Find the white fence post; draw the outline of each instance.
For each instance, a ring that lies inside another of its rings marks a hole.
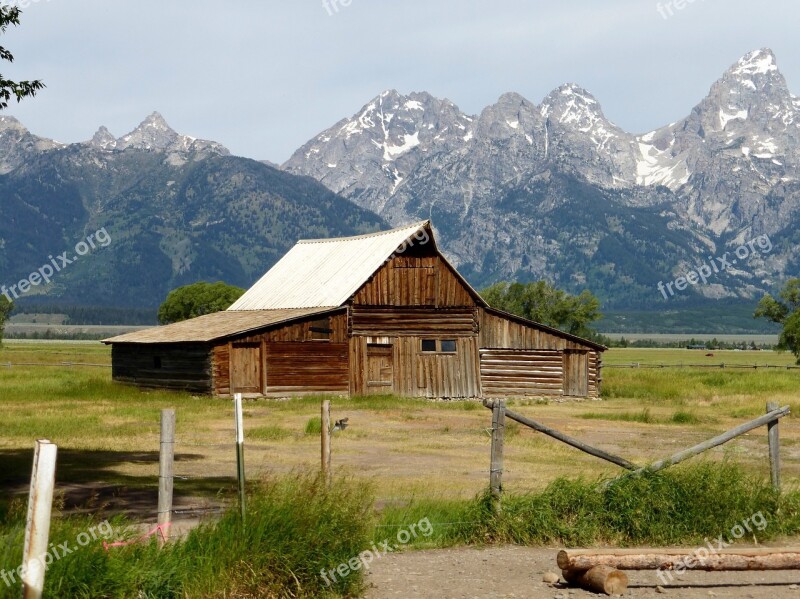
[[[244,458],[244,431],[243,424],[242,393],[236,393],[234,397],[235,426],[237,459],[237,472],[239,499],[240,509],[242,521],[244,522],[246,511],[245,473]]]
[[[49,532],[55,481],[55,472],[57,452],[57,446],[46,439],[36,440],[28,507],[23,556],[23,599],[38,599],[42,598],[45,574],[45,556],[48,552]]]
[[[168,539],[173,504],[174,474],[175,418],[175,409],[163,409],[161,413],[161,426],[159,472],[158,517],[158,524],[160,533],[159,542],[162,547]]]

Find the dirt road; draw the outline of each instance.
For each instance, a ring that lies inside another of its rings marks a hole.
[[[369,587],[364,599],[519,599],[526,598],[579,599],[599,596],[582,590],[544,584],[542,580],[544,572],[559,572],[555,564],[556,548],[493,547],[484,549],[463,548],[426,551],[412,551],[389,555],[374,563],[366,578]],[[718,573],[690,572],[657,590],[661,582],[654,571],[627,572],[631,583],[625,597],[668,597],[676,599],[691,599],[713,597],[737,599],[769,599],[800,598],[800,571],[758,572],[724,572]]]

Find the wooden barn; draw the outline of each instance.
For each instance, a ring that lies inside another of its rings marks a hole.
[[[347,395],[388,394],[437,398],[510,397],[528,396],[598,398],[601,384],[601,356],[606,347],[490,307],[439,252],[429,221],[411,226],[349,238],[300,241],[227,311],[111,338],[114,380],[149,387],[183,389],[225,397],[239,391],[247,396],[283,396],[316,392]]]

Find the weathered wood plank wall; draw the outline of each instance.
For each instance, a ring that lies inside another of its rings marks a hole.
[[[238,359],[230,353],[233,345],[260,345],[262,383],[258,392],[267,395],[285,395],[304,392],[338,392],[345,393],[349,392],[348,321],[346,310],[339,313],[317,318],[312,317],[269,330],[226,340],[213,348],[212,367],[215,394],[226,396],[231,395],[231,359]]]
[[[397,256],[388,261],[354,296],[352,305],[391,306],[432,306],[436,307],[459,306],[476,306],[475,300],[461,281],[439,256]]]
[[[209,346],[198,344],[113,344],[112,349],[112,376],[113,380],[135,384],[139,386],[184,390],[201,393],[209,393],[212,388],[212,372]]]

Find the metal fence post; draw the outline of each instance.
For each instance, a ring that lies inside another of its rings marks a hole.
[[[234,398],[235,408],[235,425],[236,439],[237,461],[237,471],[238,487],[240,510],[243,523],[246,515],[246,500],[244,454],[244,431],[243,424],[242,393],[236,393]]]
[[[327,486],[330,486],[332,478],[331,467],[331,436],[330,413],[330,400],[323,400],[321,407],[321,467],[324,481]]]
[[[162,409],[161,414],[159,469],[158,516],[158,524],[160,533],[159,542],[162,547],[168,539],[173,505],[175,425],[176,418],[174,409]]]
[[[772,484],[774,489],[779,492],[781,487],[780,478],[780,464],[779,441],[779,418],[768,423],[769,457],[770,462],[771,478]],[[767,414],[779,408],[779,404],[775,402],[767,402],[766,407]]]

